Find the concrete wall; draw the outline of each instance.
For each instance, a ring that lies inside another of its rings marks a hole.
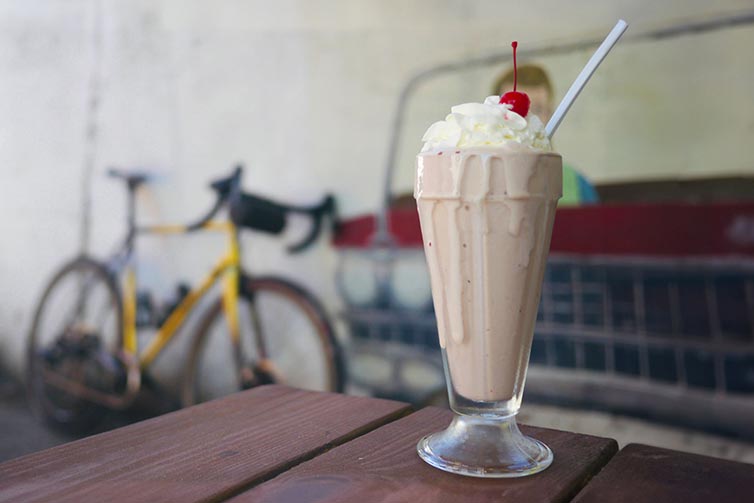
[[[603,35],[620,15],[631,21],[636,32],[684,19],[698,19],[748,8],[750,1],[666,1],[603,2],[540,0],[526,2],[426,0],[416,1],[202,1],[4,0],[0,2],[0,292],[0,358],[17,373],[23,368],[22,351],[32,308],[50,274],[62,260],[80,250],[85,194],[91,193],[91,253],[104,255],[121,235],[125,201],[122,187],[104,177],[108,165],[149,167],[161,177],[139,197],[141,221],[183,221],[203,211],[212,200],[205,182],[227,172],[237,160],[247,164],[244,186],[287,202],[315,202],[327,191],[335,192],[346,216],[375,210],[378,206],[393,107],[401,86],[414,72],[433,64],[500,50],[516,37],[522,45]],[[558,134],[558,148],[595,180],[710,173],[751,173],[754,116],[750,91],[754,68],[749,49],[754,41],[754,29],[747,27],[666,42],[620,47],[598,74]],[[407,190],[412,176],[412,158],[425,126],[443,115],[450,104],[484,97],[497,68],[485,68],[426,84],[410,104],[396,187]],[[301,281],[337,309],[333,278],[337,257],[330,246],[321,242],[309,253],[295,257],[282,256],[280,240],[245,235],[244,261],[254,271],[283,272]],[[214,235],[145,241],[140,267],[144,281],[165,293],[178,278],[197,279],[223,244]],[[542,61],[551,71],[561,95],[588,57],[587,51]],[[296,221],[283,241],[296,239],[305,227]]]

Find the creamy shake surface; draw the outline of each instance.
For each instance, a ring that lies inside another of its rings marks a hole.
[[[445,351],[452,385],[457,393],[470,400],[489,402],[520,400],[526,372],[557,201],[562,191],[562,162],[559,154],[552,152],[541,121],[528,112],[528,96],[525,108],[516,98],[501,102],[501,97],[491,96],[482,103],[470,103],[453,107],[446,119],[431,125],[424,137],[425,145],[418,157],[415,190],[431,284],[441,346]]]

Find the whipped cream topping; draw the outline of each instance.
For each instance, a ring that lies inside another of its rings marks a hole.
[[[510,104],[499,104],[500,96],[488,96],[483,103],[467,103],[452,107],[451,112],[444,121],[440,121],[431,125],[422,138],[425,143],[422,152],[458,147],[493,146],[514,143],[537,150],[551,150],[550,142],[545,134],[544,125],[536,115],[530,113],[525,118],[514,112]]]

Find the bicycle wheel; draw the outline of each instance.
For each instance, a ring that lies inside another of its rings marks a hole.
[[[81,257],[69,262],[57,273],[46,287],[36,310],[28,340],[27,355],[27,394],[32,408],[53,426],[71,433],[80,433],[91,429],[103,416],[104,408],[52,385],[44,377],[44,372],[51,372],[81,384],[93,385],[104,391],[117,388],[117,375],[100,356],[106,352],[113,354],[122,346],[122,311],[118,289],[112,277],[100,263],[87,257]]]
[[[250,278],[242,276],[239,300],[239,322],[241,329],[240,356],[233,345],[220,300],[211,308],[201,324],[190,352],[182,392],[182,402],[186,406],[219,397],[255,385],[275,382],[305,389],[328,391],[342,391],[344,378],[341,350],[327,316],[315,298],[296,285],[284,279],[273,277]],[[257,378],[253,383],[243,377],[251,374],[252,369]],[[272,368],[258,368],[259,361],[272,364]]]

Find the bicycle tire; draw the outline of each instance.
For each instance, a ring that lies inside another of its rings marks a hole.
[[[103,417],[105,408],[80,398],[73,400],[73,410],[65,411],[55,406],[45,390],[39,365],[38,353],[41,344],[39,332],[44,318],[46,307],[57,287],[71,274],[82,271],[92,273],[97,280],[102,282],[113,303],[115,316],[114,349],[122,347],[123,335],[123,314],[120,293],[114,279],[103,264],[87,256],[80,256],[63,265],[47,284],[35,310],[31,328],[27,339],[26,386],[28,402],[35,413],[51,426],[67,433],[78,434],[87,432],[94,428]]]
[[[327,391],[343,392],[345,375],[342,351],[328,316],[317,299],[301,287],[283,278],[272,276],[252,278],[242,274],[241,280],[241,298],[247,301],[266,293],[273,293],[283,297],[303,313],[316,329],[316,335],[323,354],[327,360],[325,366],[329,375]],[[210,334],[210,328],[219,320],[225,322],[222,307],[222,301],[220,298],[207,312],[200,324],[190,350],[182,386],[181,400],[184,407],[203,401],[197,392],[197,384],[201,377],[199,370],[200,361]],[[266,345],[274,335],[270,334],[269,327],[263,330]],[[241,338],[248,334],[249,327],[241,326]],[[236,387],[231,391],[239,391],[241,387]]]

